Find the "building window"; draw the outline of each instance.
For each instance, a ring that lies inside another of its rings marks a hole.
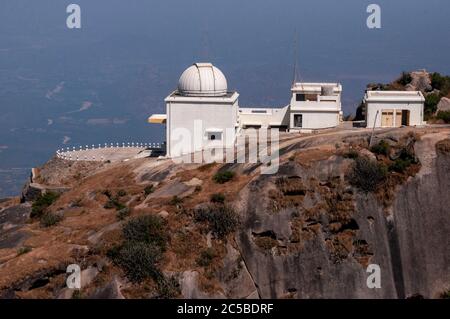
[[[306,99],[305,94],[296,94],[296,101],[305,101]]]
[[[222,138],[222,133],[218,132],[211,132],[209,133],[208,134],[208,140],[213,141],[217,140],[221,140]]]
[[[294,114],[294,127],[300,127],[301,129],[302,125],[302,114]]]

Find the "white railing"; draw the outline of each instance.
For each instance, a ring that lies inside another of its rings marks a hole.
[[[129,142],[125,143],[107,143],[94,145],[94,144],[91,145],[67,147],[56,150],[56,157],[60,159],[66,160],[77,161],[103,161],[105,160],[104,156],[94,156],[96,155],[88,156],[81,156],[80,154],[76,154],[76,152],[93,150],[100,149],[113,149],[142,148],[154,150],[162,150],[164,143],[145,143]]]

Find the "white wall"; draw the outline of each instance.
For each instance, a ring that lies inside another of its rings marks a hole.
[[[394,115],[396,110],[409,110],[410,114],[409,125],[412,126],[419,125],[423,125],[423,116],[424,104],[420,102],[411,103],[403,102],[367,102],[366,107],[366,125],[370,128],[374,126],[375,116],[376,120],[375,127],[381,127],[381,120],[382,110],[394,110]],[[379,113],[377,117],[376,116],[377,110]]]
[[[215,128],[223,130],[222,140],[226,142],[224,146],[229,147],[233,145],[235,137],[235,127],[237,122],[238,102],[237,100],[233,103],[197,103],[175,102],[167,102],[166,106],[167,118],[167,148],[168,156],[173,157],[182,155],[177,145],[177,139],[175,135],[175,130],[179,128],[183,128],[190,132],[191,136],[184,136],[183,141],[188,141],[190,147],[186,148],[184,153],[188,153],[200,150],[213,145],[218,145],[219,141],[210,142],[208,139],[207,129]],[[194,120],[202,120],[201,132],[202,140],[201,145],[194,145]],[[233,133],[227,135],[227,129],[231,129]],[[178,151],[174,151],[177,147]]]
[[[303,116],[302,124],[302,129],[318,129],[335,127],[340,124],[340,113],[335,111],[325,112],[303,111],[291,111],[290,118],[290,129],[299,129],[294,126],[294,114],[302,114]]]
[[[239,121],[241,127],[247,123],[257,123],[263,127],[270,127],[271,125],[278,126],[289,126],[289,119],[287,115],[288,110],[290,106],[287,106],[283,108],[239,108]],[[261,111],[263,110],[267,113],[258,113],[252,111]]]

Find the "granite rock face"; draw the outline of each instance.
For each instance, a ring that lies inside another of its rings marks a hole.
[[[339,189],[346,162],[332,157],[309,168],[290,163],[282,166],[278,177],[258,177],[242,194],[244,227],[236,237],[245,264],[261,298],[406,298],[418,294],[428,298],[435,298],[448,288],[450,272],[449,224],[450,210],[444,199],[450,198],[450,154],[436,153],[435,142],[446,137],[439,134],[433,134],[418,142],[416,154],[422,162],[421,171],[398,188],[392,206],[385,210],[375,196]],[[290,181],[283,198],[288,202],[278,204],[288,208],[271,210],[271,196],[269,192],[283,173]],[[366,285],[368,264],[378,264],[381,270],[381,289],[369,289]],[[354,207],[341,207],[337,217],[329,216],[330,206],[323,207],[322,203],[328,203],[336,194],[342,198],[349,197],[349,203],[354,202]],[[301,198],[302,206],[291,207],[289,197]],[[301,232],[297,235],[293,232],[300,225]]]

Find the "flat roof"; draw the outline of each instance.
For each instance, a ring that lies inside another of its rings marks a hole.
[[[387,102],[391,101],[396,102],[402,101],[407,102],[424,102],[425,100],[424,96],[423,96],[422,92],[418,91],[366,91],[364,100],[368,102],[377,102],[375,101]]]
[[[297,82],[292,85],[291,90],[294,91],[315,91],[320,92],[322,89],[322,87],[333,87],[334,91],[337,92],[341,92],[342,90],[342,86],[340,83],[336,83],[316,82]]]
[[[204,103],[213,102],[229,102],[234,101],[238,98],[239,94],[236,92],[227,92],[226,95],[220,96],[186,96],[179,93],[177,89],[170,94],[170,95],[166,97],[165,101],[168,102],[168,101],[173,102],[190,102],[194,101],[199,102],[206,102]]]

